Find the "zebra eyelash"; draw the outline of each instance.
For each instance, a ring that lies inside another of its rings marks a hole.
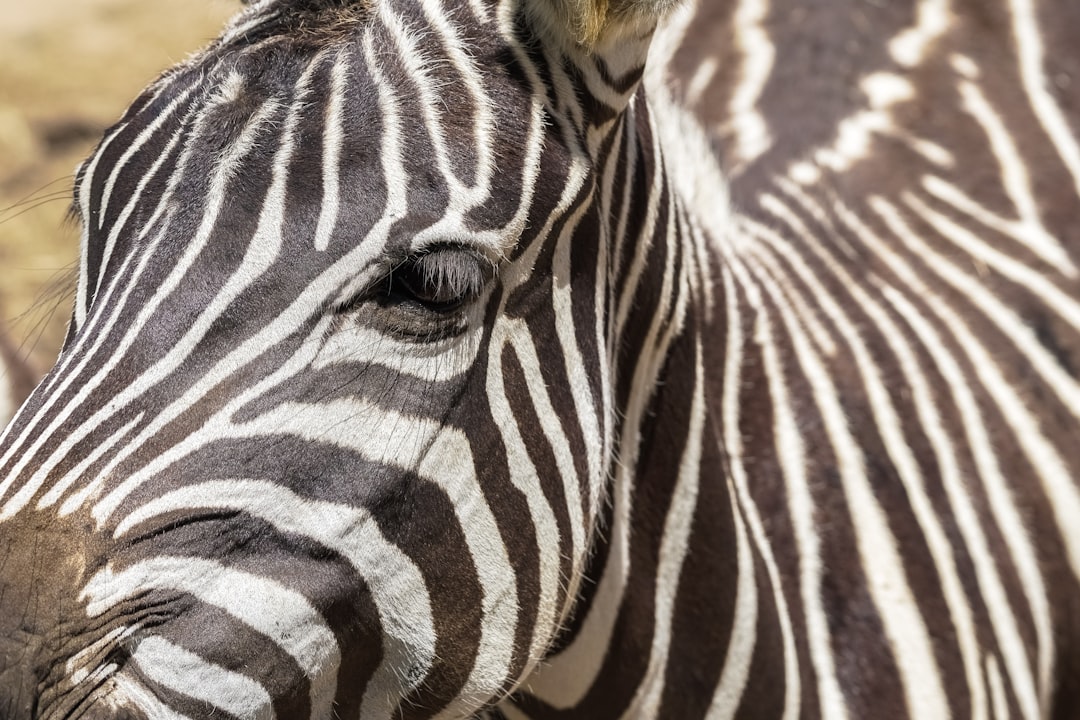
[[[416,301],[432,309],[445,310],[455,309],[466,302],[476,299],[494,274],[494,267],[489,260],[472,250],[461,246],[437,246],[414,254],[397,264],[387,276],[386,289],[391,297],[395,294]]]
[[[451,315],[480,296],[487,285],[496,276],[497,266],[490,259],[466,247],[455,245],[437,245],[411,254],[389,264],[388,269],[372,287],[332,307],[334,314],[339,316],[349,314],[368,302],[374,302],[382,309],[399,308],[413,313],[422,312],[438,315]]]

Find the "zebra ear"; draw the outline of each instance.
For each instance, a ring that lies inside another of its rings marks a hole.
[[[642,36],[651,32],[662,18],[682,0],[534,0],[531,4],[536,7],[541,18],[549,25],[554,24],[578,44],[590,50],[600,45],[628,36]]]

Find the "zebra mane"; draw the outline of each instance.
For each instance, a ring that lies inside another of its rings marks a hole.
[[[237,18],[244,24],[254,18],[258,22],[256,34],[286,36],[294,40],[324,42],[348,36],[356,26],[370,16],[372,5],[371,0],[241,0],[250,9]],[[250,29],[246,36],[252,36]]]

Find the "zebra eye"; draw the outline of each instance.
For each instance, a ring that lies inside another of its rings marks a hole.
[[[417,305],[435,312],[448,313],[460,309],[463,305],[479,296],[493,269],[488,261],[471,250],[455,247],[442,247],[419,253],[409,257],[392,270],[386,283],[385,300],[395,303]]]

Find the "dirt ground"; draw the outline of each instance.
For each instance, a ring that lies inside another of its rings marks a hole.
[[[78,246],[78,229],[66,220],[73,170],[143,86],[165,68],[199,48],[215,35],[225,19],[240,6],[238,0],[0,0],[0,316],[39,369],[49,366],[61,342],[68,317]]]

